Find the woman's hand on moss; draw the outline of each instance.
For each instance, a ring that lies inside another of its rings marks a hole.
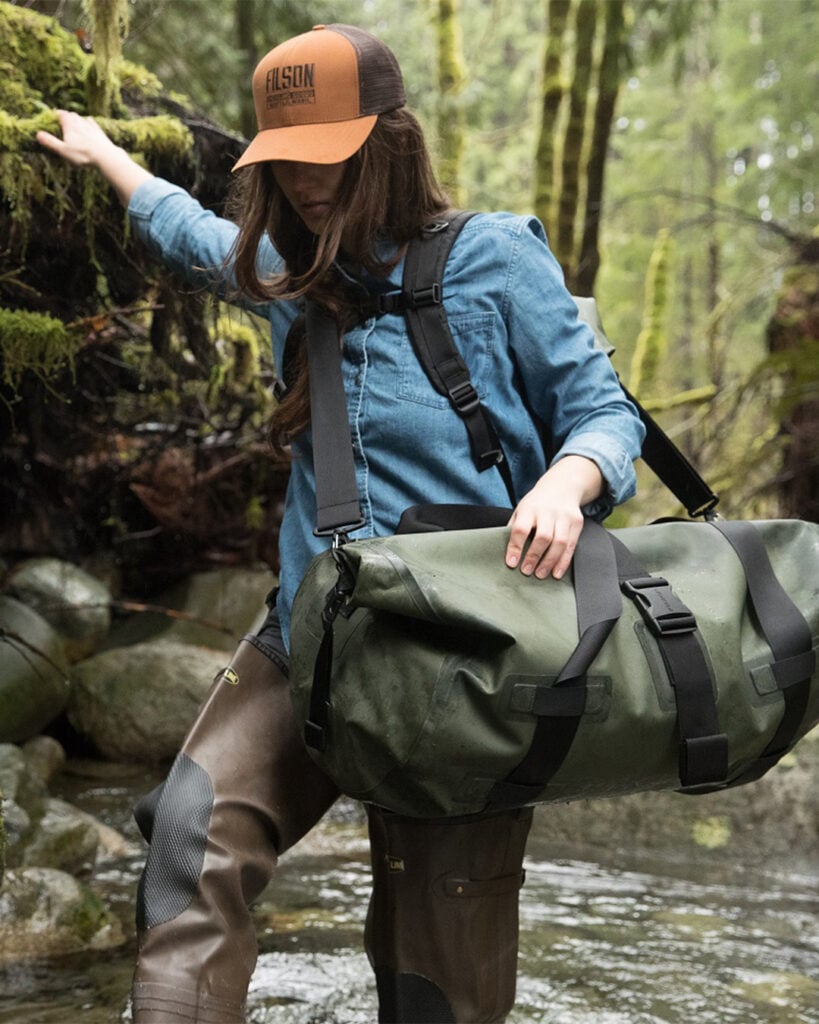
[[[76,167],[95,167],[114,186],[122,203],[127,206],[133,191],[141,184],[152,177],[149,171],[139,165],[121,148],[115,145],[93,118],[62,110],[58,114],[62,134],[61,138],[49,132],[37,131],[36,139],[44,147]]]

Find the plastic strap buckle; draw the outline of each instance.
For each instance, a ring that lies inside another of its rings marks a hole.
[[[406,295],[406,300],[409,307],[414,309],[434,305],[440,305],[442,301],[442,290],[440,282],[434,282],[427,287],[417,288],[414,289]]]
[[[691,633],[697,628],[696,620],[693,614],[674,593],[668,581],[662,577],[647,576],[623,581],[620,589],[635,603],[643,618],[655,636],[670,636]]]
[[[477,409],[480,403],[479,396],[471,381],[468,379],[448,389],[448,395],[450,400],[460,415],[468,415]]]

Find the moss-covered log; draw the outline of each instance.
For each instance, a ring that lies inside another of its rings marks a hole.
[[[129,591],[144,593],[185,573],[204,559],[275,561],[275,535],[285,470],[271,458],[264,439],[271,373],[264,330],[218,316],[216,303],[175,282],[128,233],[127,219],[111,188],[97,173],[74,169],[36,144],[37,129],[56,130],[59,108],[87,114],[97,108],[103,88],[111,114],[98,120],[108,134],[152,171],[189,189],[206,207],[222,210],[231,168],[245,141],[209,121],[183,98],[169,96],[149,71],[119,59],[110,39],[104,59],[85,52],[77,38],[50,17],[0,1],[0,302],[0,554],[54,554],[74,560],[102,552],[120,568]],[[167,474],[169,450],[185,468],[185,474]],[[100,80],[108,74],[116,77],[116,88]]]

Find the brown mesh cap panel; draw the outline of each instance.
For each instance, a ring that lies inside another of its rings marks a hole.
[[[349,25],[333,24],[326,28],[345,37],[355,49],[358,58],[360,115],[377,114],[398,108],[406,103],[406,99],[401,71],[394,55],[388,48],[368,33]]]

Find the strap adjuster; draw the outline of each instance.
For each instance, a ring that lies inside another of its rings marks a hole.
[[[452,403],[460,415],[468,415],[477,409],[480,405],[480,401],[478,393],[471,381],[468,379],[448,389],[448,395]]]
[[[667,580],[662,577],[647,576],[623,581],[620,589],[635,603],[643,618],[655,636],[671,636],[694,632],[697,625],[695,617],[688,607],[676,596]]]
[[[412,289],[407,295],[408,305],[412,308],[419,308],[432,305],[440,305],[442,302],[442,290],[440,282],[437,281],[426,287]]]

